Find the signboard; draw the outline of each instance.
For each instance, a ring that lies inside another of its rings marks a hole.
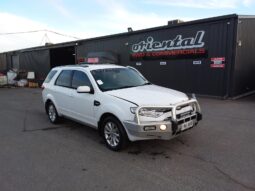
[[[189,37],[185,38],[181,35],[178,35],[172,39],[159,40],[155,40],[152,36],[147,37],[146,39],[134,44],[131,46],[131,50],[130,59],[133,60],[142,60],[161,59],[165,59],[186,58],[190,58],[203,57],[207,55],[207,52],[205,48],[204,49],[205,44],[204,39],[205,31],[197,31],[196,35],[192,37]]]
[[[167,65],[167,62],[163,61],[162,62],[161,60],[160,65]]]
[[[87,61],[89,63],[98,63],[99,62],[99,58],[88,58]]]
[[[193,65],[201,65],[202,63],[202,61],[200,60],[195,60],[194,62],[193,60]]]
[[[225,57],[213,57],[215,58],[211,58],[212,65],[211,63],[210,66],[212,68],[225,68]]]

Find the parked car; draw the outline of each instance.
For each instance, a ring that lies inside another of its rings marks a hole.
[[[196,126],[202,118],[200,107],[196,98],[190,98],[184,93],[152,84],[138,71],[134,68],[108,64],[96,64],[98,65],[82,64],[84,65],[63,66],[57,67],[52,69],[42,85],[43,89],[42,94],[44,105],[50,121],[53,123],[57,123],[61,117],[66,117],[82,123],[97,129],[102,136],[108,148],[115,151],[121,150],[131,141],[157,139],[169,140],[175,137],[181,133]]]

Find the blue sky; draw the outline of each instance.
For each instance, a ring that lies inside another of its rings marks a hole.
[[[85,0],[78,0],[74,1],[68,0],[46,0],[42,1],[36,0],[0,0],[0,34],[3,33],[46,29],[69,35],[75,36],[79,38],[87,38],[123,32],[127,31],[127,27],[131,27],[135,30],[163,25],[167,24],[167,20],[180,19],[186,21],[210,17],[235,13],[249,15],[255,14],[255,0],[189,0],[98,0],[91,1]],[[27,47],[38,46],[48,41],[55,43],[66,41],[75,40],[75,39],[61,36],[48,32],[37,32],[39,33],[8,35],[0,35],[0,52]],[[46,34],[48,38],[44,38]]]

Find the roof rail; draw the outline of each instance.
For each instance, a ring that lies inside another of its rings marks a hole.
[[[88,67],[94,65],[115,65],[117,64],[107,63],[94,64],[92,63],[78,63],[80,64],[65,65],[57,66],[60,67]]]
[[[84,64],[85,65],[79,64],[74,64],[76,65],[72,64],[73,65],[62,65],[57,67],[88,67],[88,65]]]

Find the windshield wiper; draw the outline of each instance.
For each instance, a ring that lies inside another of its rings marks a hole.
[[[123,89],[128,88],[135,87],[137,86],[125,86],[117,88],[118,89]]]
[[[138,87],[136,86],[122,86],[124,87],[113,88],[105,90],[105,91],[109,91],[121,89],[129,88],[134,87]]]
[[[147,85],[151,85],[153,83],[147,82],[141,85],[142,86]]]
[[[115,88],[107,89],[103,91],[110,91],[115,90],[128,88],[137,87],[137,86],[133,86],[129,85],[131,86],[126,86]],[[138,86],[151,85],[153,83],[147,82],[141,85]]]

